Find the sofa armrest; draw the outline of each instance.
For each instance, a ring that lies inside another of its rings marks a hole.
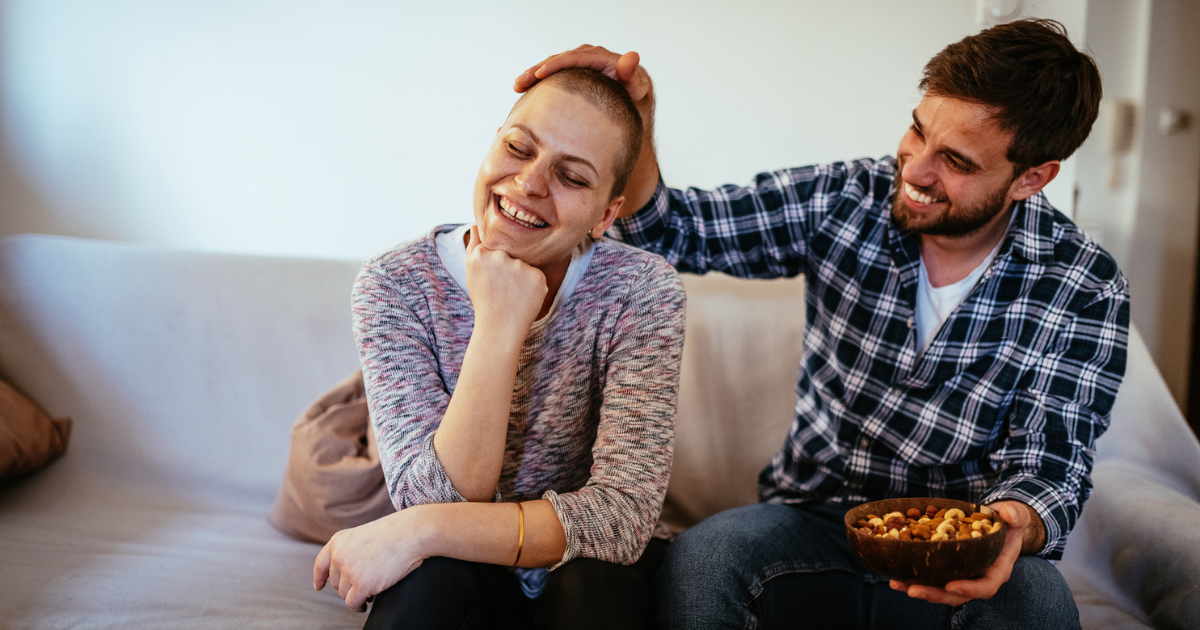
[[[1093,472],[1095,488],[1072,535],[1060,567],[1065,575],[1083,575],[1094,589],[1105,595],[1112,604],[1158,628],[1200,628],[1200,499],[1194,489],[1152,467],[1125,460],[1107,460],[1097,464]]]

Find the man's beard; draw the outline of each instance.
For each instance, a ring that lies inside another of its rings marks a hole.
[[[895,192],[893,196],[892,217],[898,228],[903,231],[934,236],[963,236],[981,229],[1007,206],[1007,191],[1012,181],[999,188],[976,206],[958,208],[951,203],[941,215],[924,222],[919,219],[925,218],[907,206],[903,200],[902,164],[898,164],[895,179]]]

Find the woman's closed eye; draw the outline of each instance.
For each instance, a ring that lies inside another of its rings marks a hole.
[[[569,186],[580,188],[591,187],[588,181],[572,173],[565,171],[560,171],[559,176],[563,183]]]
[[[526,159],[530,158],[534,155],[522,146],[511,141],[506,143],[508,151],[516,157],[520,159]]]

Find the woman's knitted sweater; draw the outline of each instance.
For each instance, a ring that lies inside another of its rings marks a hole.
[[[660,513],[673,453],[673,428],[684,328],[685,296],[677,274],[661,258],[610,240],[597,242],[590,262],[572,293],[560,299],[556,309],[532,328],[522,349],[513,392],[504,458],[495,500],[520,501],[543,498],[552,502],[568,543],[561,564],[581,556],[630,565],[640,556]],[[443,227],[422,238],[402,245],[364,264],[353,290],[354,332],[359,348],[370,411],[388,487],[397,510],[417,504],[466,501],[453,487],[431,444],[456,385],[474,321],[473,306],[464,288],[454,281],[437,254],[435,236]]]

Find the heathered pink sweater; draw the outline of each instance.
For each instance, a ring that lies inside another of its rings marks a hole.
[[[581,556],[629,565],[639,557],[657,521],[667,485],[673,449],[673,427],[684,327],[685,296],[676,272],[660,258],[614,241],[601,240],[576,288],[547,319],[532,328],[522,349],[512,399],[504,459],[496,500],[521,501],[543,498],[551,502],[566,534],[567,548],[561,564]],[[475,318],[469,296],[452,278],[438,256],[434,237],[441,227],[425,237],[400,246],[364,264],[353,290],[354,333],[359,346],[369,406],[388,487],[397,509],[425,503],[466,501],[454,488],[433,449],[432,439],[454,391]]]

